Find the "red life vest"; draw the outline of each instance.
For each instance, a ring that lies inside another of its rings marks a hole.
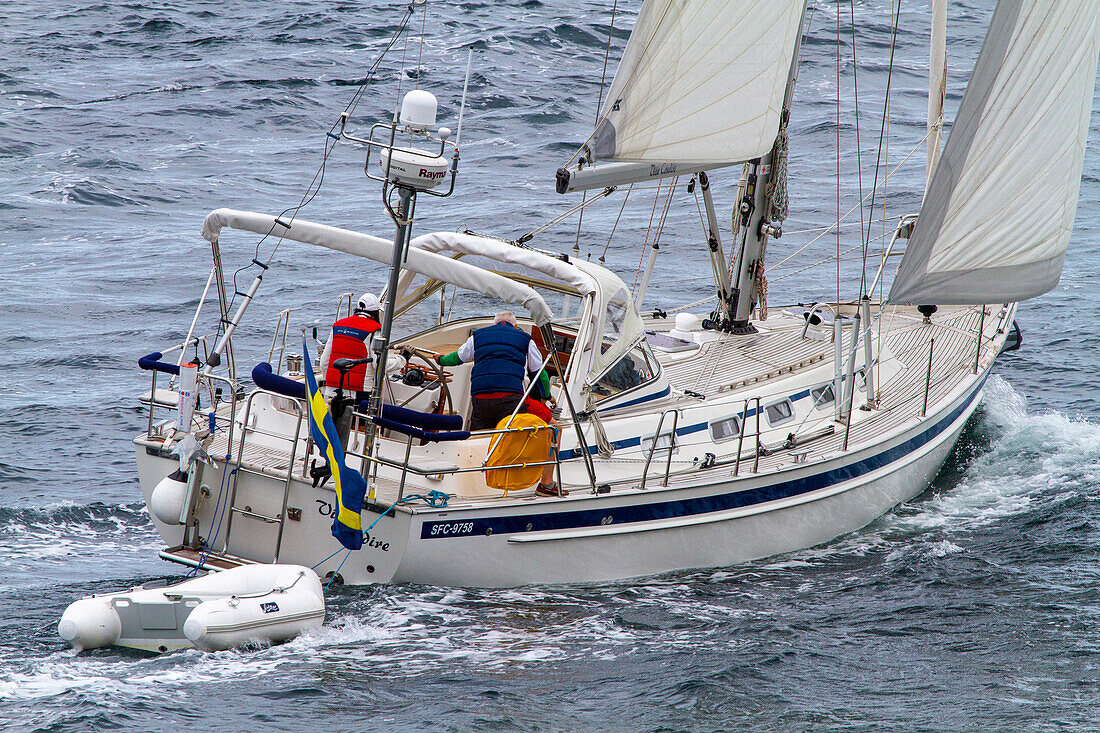
[[[380,329],[380,323],[364,315],[354,314],[334,322],[332,332],[332,349],[325,379],[326,386],[337,388],[340,384],[340,372],[330,365],[339,358],[358,359],[373,355],[368,352],[368,345],[371,335]],[[361,364],[348,371],[343,386],[345,392],[363,391],[366,372],[370,364]]]

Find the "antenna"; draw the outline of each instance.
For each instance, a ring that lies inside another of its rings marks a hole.
[[[468,52],[468,59],[460,109],[455,141],[455,148],[459,146],[461,137],[462,125],[467,96],[468,85],[471,73],[473,49],[471,45]]]

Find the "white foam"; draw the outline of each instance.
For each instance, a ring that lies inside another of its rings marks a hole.
[[[1100,425],[1053,411],[1028,413],[1026,398],[996,374],[989,379],[973,430],[990,446],[962,466],[962,475],[953,486],[940,486],[930,499],[903,505],[867,527],[826,545],[812,548],[767,562],[767,568],[796,570],[816,566],[840,556],[863,556],[875,553],[904,553],[916,543],[929,543],[919,551],[938,557],[966,550],[966,533],[1033,510],[1038,506],[1060,502],[1094,487],[1100,474]]]
[[[1036,504],[1063,500],[1095,482],[1100,451],[1100,426],[1084,420],[1072,419],[1058,412],[1028,413],[1026,399],[1001,378],[994,376],[987,382],[980,430],[992,432],[990,450],[972,460],[958,483],[919,506],[919,511],[910,515],[897,515],[896,526],[917,529],[972,529],[1034,509]]]

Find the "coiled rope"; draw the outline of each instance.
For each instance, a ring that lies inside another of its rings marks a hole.
[[[773,174],[767,185],[766,193],[771,202],[769,217],[772,221],[784,221],[789,214],[788,173],[789,137],[785,124],[780,130],[774,147],[773,164]]]

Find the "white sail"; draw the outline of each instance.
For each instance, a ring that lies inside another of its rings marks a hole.
[[[647,0],[642,8],[605,101],[591,147],[597,160],[721,164],[745,161],[768,153],[776,139],[785,91],[801,27],[804,0]]]
[[[928,188],[922,210],[889,296],[893,303],[973,304],[1011,302],[1041,295],[1057,283],[1073,226],[1092,104],[1100,41],[1100,0],[1000,0],[946,146]]]

